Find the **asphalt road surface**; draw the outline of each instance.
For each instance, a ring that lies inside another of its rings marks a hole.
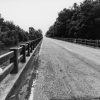
[[[40,61],[38,72],[38,76],[33,93],[33,97],[32,95],[33,100],[55,100],[77,98],[96,98],[100,97],[100,49],[96,49],[80,45],[62,41],[53,39],[45,38],[44,38],[40,52],[39,62]]]

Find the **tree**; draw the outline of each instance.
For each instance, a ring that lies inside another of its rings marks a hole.
[[[66,8],[61,11],[58,13],[58,17],[54,23],[49,29],[46,34],[46,36],[55,37],[65,37],[70,38],[68,37],[73,38],[78,38],[95,39],[100,39],[100,33],[99,35],[100,31],[100,0],[86,0],[81,3],[79,4],[81,5],[77,5],[77,3],[74,3],[72,7],[67,9]]]
[[[26,31],[21,28],[17,25],[16,25],[11,21],[4,21],[4,18],[0,18],[0,41],[6,45],[7,46],[17,45],[19,42],[25,42],[26,41],[35,39],[42,36],[42,30],[39,29],[38,31],[36,30],[32,27],[30,27],[29,32]]]

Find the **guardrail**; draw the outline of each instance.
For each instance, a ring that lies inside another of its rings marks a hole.
[[[100,40],[93,40],[85,39],[81,39],[77,38],[79,39],[71,38],[57,38],[59,39],[70,42],[80,44],[86,45],[94,47],[100,47]]]
[[[2,73],[0,73],[0,82],[9,74],[17,74],[18,72],[19,66],[19,62],[25,63],[26,61],[26,56],[30,56],[30,52],[31,54],[32,52],[37,45],[42,39],[43,38],[38,38],[38,39],[27,42],[25,44],[21,44],[20,47],[11,48],[9,52],[5,54],[0,56],[0,65],[1,65],[9,60],[9,64],[3,69]]]

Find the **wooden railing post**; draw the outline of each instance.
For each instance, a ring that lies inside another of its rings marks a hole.
[[[85,38],[85,45],[87,45],[87,40]]]
[[[34,51],[34,41],[32,41],[32,48]]]
[[[21,55],[22,53],[23,57],[21,61],[22,62],[24,62],[22,63],[26,62],[26,45],[24,44],[19,45],[22,46],[22,50]]]
[[[35,41],[34,42],[34,48],[35,48],[37,44],[37,40]]]
[[[99,39],[98,41],[98,48],[99,46]]]
[[[14,63],[14,67],[10,73],[13,74],[19,73],[18,72],[18,48],[12,48],[9,50],[14,51],[14,55],[13,58],[9,59],[11,60],[9,61]]]
[[[76,42],[77,44],[77,40],[76,38]]]
[[[31,54],[33,49],[32,48],[32,42],[30,42],[30,50]]]
[[[30,43],[25,43],[28,44],[28,52],[27,56],[30,56]]]
[[[96,47],[98,47],[98,40],[96,40]]]

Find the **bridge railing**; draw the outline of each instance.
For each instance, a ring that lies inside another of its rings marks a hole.
[[[86,45],[94,47],[100,47],[100,40],[95,40],[83,39],[77,38],[79,39],[71,38],[64,38],[60,39],[63,40],[74,43]]]
[[[4,68],[0,74],[0,82],[9,74],[17,74],[18,72],[19,66],[19,62],[25,63],[26,61],[26,57],[31,55],[29,54],[32,53],[35,48],[37,45],[42,39],[43,38],[37,38],[39,39],[34,39],[36,40],[29,41],[25,43],[20,45],[20,47],[11,48],[9,52],[0,56],[0,65],[1,65],[6,62],[9,61],[9,64]]]

